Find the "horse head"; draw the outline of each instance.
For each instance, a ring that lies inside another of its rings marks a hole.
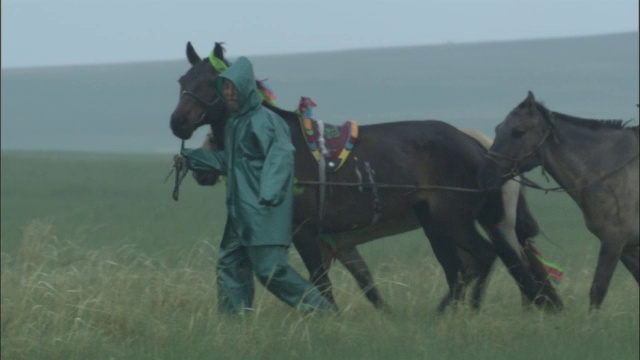
[[[496,126],[496,138],[490,150],[490,156],[497,162],[500,167],[515,166],[519,172],[526,172],[541,164],[540,159],[540,151],[542,146],[552,134],[555,125],[552,113],[536,100],[532,92],[529,92],[527,97],[507,115],[504,121]]]
[[[542,164],[541,146],[552,136],[555,125],[552,113],[536,100],[534,94],[529,90],[527,97],[507,115],[503,122],[497,125],[495,130],[496,134],[495,140],[488,152],[488,160],[479,172],[480,183],[485,189],[500,186],[507,180],[517,175],[528,171]]]
[[[215,131],[226,117],[228,112],[224,100],[214,91],[214,82],[216,78],[229,64],[224,57],[224,49],[221,43],[215,43],[215,47],[209,57],[201,58],[196,52],[189,41],[186,50],[187,59],[191,65],[190,69],[179,78],[180,92],[178,103],[171,116],[170,126],[174,135],[184,140],[189,139],[197,128],[204,125],[210,125],[214,134],[213,143],[218,147],[223,148],[222,131]]]

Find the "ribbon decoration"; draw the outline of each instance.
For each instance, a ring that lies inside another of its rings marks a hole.
[[[215,56],[213,51],[212,51],[209,56],[209,60],[213,68],[220,73],[224,71],[228,68],[228,65],[221,59]]]

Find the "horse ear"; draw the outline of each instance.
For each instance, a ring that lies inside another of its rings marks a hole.
[[[526,99],[525,100],[526,103],[531,106],[534,106],[536,102],[536,100],[533,93],[530,91],[528,91],[528,94]]]
[[[215,42],[215,46],[213,52],[215,57],[219,58],[219,59],[224,61],[226,64],[226,60],[224,58],[224,51],[223,42]]]
[[[187,43],[186,54],[188,59],[191,64],[194,65],[200,62],[202,60],[201,59],[198,55],[190,42]]]

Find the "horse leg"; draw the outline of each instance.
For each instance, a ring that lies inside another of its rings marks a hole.
[[[485,273],[480,275],[472,296],[472,305],[477,309],[480,303],[486,280],[489,274],[491,267],[496,257],[495,252],[489,262],[488,267]],[[534,270],[536,264],[540,265],[538,261],[528,250],[524,250],[527,257],[524,261],[531,265],[531,269],[533,273],[534,278],[540,278],[545,279],[547,276],[546,271],[541,274]],[[532,301],[525,293],[521,287],[519,287],[522,305],[524,308],[528,308],[532,305]],[[490,229],[485,228],[488,234]],[[514,243],[510,242],[508,243],[511,245]]]
[[[479,256],[476,254],[478,260],[483,260],[478,262],[478,266],[479,270],[477,275],[477,279],[472,291],[471,298],[471,305],[473,310],[479,310],[480,306],[486,287],[487,281],[493,265],[497,256],[494,252],[490,252],[486,251],[487,255],[483,256]]]
[[[537,281],[531,271],[531,269],[528,265],[526,259],[521,258],[519,254],[512,248],[502,231],[498,226],[485,226],[489,234],[493,241],[497,253],[522,291],[530,301],[539,306],[551,311],[557,311],[562,308],[562,304],[558,302],[560,297],[554,296],[545,296],[545,288],[543,281]]]
[[[594,277],[590,291],[590,308],[591,310],[599,308],[606,295],[609,285],[617,264],[621,257],[623,249],[621,246],[615,246],[607,245],[603,242],[600,249],[598,261]]]
[[[473,310],[479,310],[486,286],[488,277],[496,257],[495,253],[487,246],[480,249],[474,249],[471,251],[458,247],[458,253],[462,266],[462,277],[463,287],[466,288],[470,284],[475,281],[471,296],[471,306]],[[487,241],[478,237],[478,241],[485,242]]]
[[[389,310],[389,308],[380,295],[376,287],[371,273],[366,263],[355,246],[338,250],[336,256],[337,258],[353,276],[369,301],[373,304],[375,308]]]
[[[522,213],[521,209],[523,204],[521,200],[524,200],[520,190],[520,184],[517,182],[512,180],[507,182],[501,187],[502,197],[502,203],[504,211],[503,217],[496,226],[499,226],[501,232],[509,245],[517,254],[520,259],[524,259],[524,250],[521,246],[516,227],[517,219]],[[523,306],[526,307],[530,306],[531,300],[523,293],[521,288],[520,292]],[[490,233],[490,230],[485,227],[485,232]]]
[[[535,281],[542,287],[539,296],[544,296],[559,310],[563,308],[563,304],[561,299],[549,278],[549,274],[535,254],[529,245],[530,239],[538,235],[540,231],[538,224],[528,206],[521,187],[518,192],[515,223],[512,225],[515,229],[517,241],[520,248],[524,248],[525,261]],[[521,291],[522,304],[524,308],[529,308],[532,304],[531,300]],[[503,187],[503,197],[505,188]]]
[[[321,245],[312,231],[303,227],[294,234],[293,243],[309,273],[311,283],[314,284],[326,299],[335,305],[336,303],[332,291],[332,285],[328,275],[328,266],[323,259]]]
[[[631,246],[625,248],[621,257],[621,260],[625,266],[634,277],[639,284],[640,282],[640,269],[639,265],[640,257],[640,246]]]
[[[419,203],[414,206],[414,210],[418,219],[422,226],[425,234],[429,240],[435,256],[443,268],[449,288],[449,292],[442,300],[436,310],[441,313],[454,301],[459,301],[462,299],[464,287],[460,279],[460,271],[462,267],[461,261],[458,255],[454,239],[447,233],[447,227],[434,221],[430,215],[427,203]]]
[[[510,180],[501,185],[503,207],[504,211],[503,217],[499,224],[506,232],[505,236],[512,248],[517,249],[520,253],[520,257],[523,258],[523,251],[524,241],[535,236],[539,233],[538,225],[529,210],[522,191],[519,182],[514,180]],[[483,145],[488,150],[491,146],[493,141],[477,130],[471,129],[461,129],[462,131],[471,136]],[[521,291],[522,302],[523,306],[528,307],[531,303],[527,296]],[[474,293],[481,290],[477,284]],[[496,260],[494,255],[493,261]]]
[[[531,273],[538,286],[540,286],[538,297],[543,297],[548,300],[549,304],[553,305],[555,310],[561,310],[564,306],[562,301],[556,290],[550,280],[549,274],[531,248],[526,248],[525,252]],[[526,306],[531,305],[531,303],[528,298],[527,299],[523,293],[523,305]]]
[[[522,248],[519,243],[507,240],[501,240],[499,239],[513,237],[514,235],[509,233],[505,233],[503,225],[493,230],[489,227],[483,227],[491,237],[499,242],[502,241],[502,245],[498,244],[493,244],[497,246],[502,246],[502,254],[506,253],[510,261],[521,264],[522,268],[514,272],[509,268],[511,274],[518,281],[524,281],[531,286],[536,289],[535,297],[531,297],[531,291],[527,292],[526,287],[519,283],[522,307],[526,308],[530,307],[535,300],[536,304],[544,306],[549,310],[557,311],[563,309],[563,303],[549,279],[549,275],[531,249],[527,248]],[[508,245],[508,247],[503,246],[505,241]]]
[[[457,250],[454,244],[454,240],[445,234],[445,228],[434,224],[431,224],[423,228],[425,234],[428,238],[435,255],[438,261],[443,268],[449,289],[448,293],[441,301],[436,310],[440,313],[444,312],[453,302],[457,303],[463,300],[465,284],[462,278],[461,269],[462,271],[462,264],[460,259],[456,252]]]
[[[426,235],[429,238],[431,246],[437,259],[444,271],[449,290],[447,294],[440,302],[437,308],[437,312],[442,313],[452,304],[456,305],[463,301],[465,292],[466,286],[470,281],[470,279],[464,279],[462,272],[462,262],[456,253],[453,239],[448,237],[434,234],[440,231],[434,225],[430,225],[427,229],[423,228]]]

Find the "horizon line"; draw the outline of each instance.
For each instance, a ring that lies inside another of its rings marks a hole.
[[[466,41],[461,42],[451,41],[423,44],[407,44],[372,47],[363,47],[343,48],[328,50],[318,50],[300,51],[276,53],[263,53],[247,54],[243,56],[261,57],[282,56],[337,53],[360,51],[425,47],[433,47],[457,45],[474,45],[485,44],[506,43],[561,40],[609,36],[633,34],[638,34],[637,30],[631,30],[627,31],[620,31],[580,35],[565,35],[541,37],[512,39],[492,40]],[[0,70],[22,70],[35,69],[56,68],[79,67],[108,66],[129,65],[147,63],[155,63],[180,61],[180,58],[174,59],[157,59],[135,60],[128,60],[107,62],[85,63],[54,64],[46,65],[28,65],[26,66],[14,65],[7,66],[1,65]]]

